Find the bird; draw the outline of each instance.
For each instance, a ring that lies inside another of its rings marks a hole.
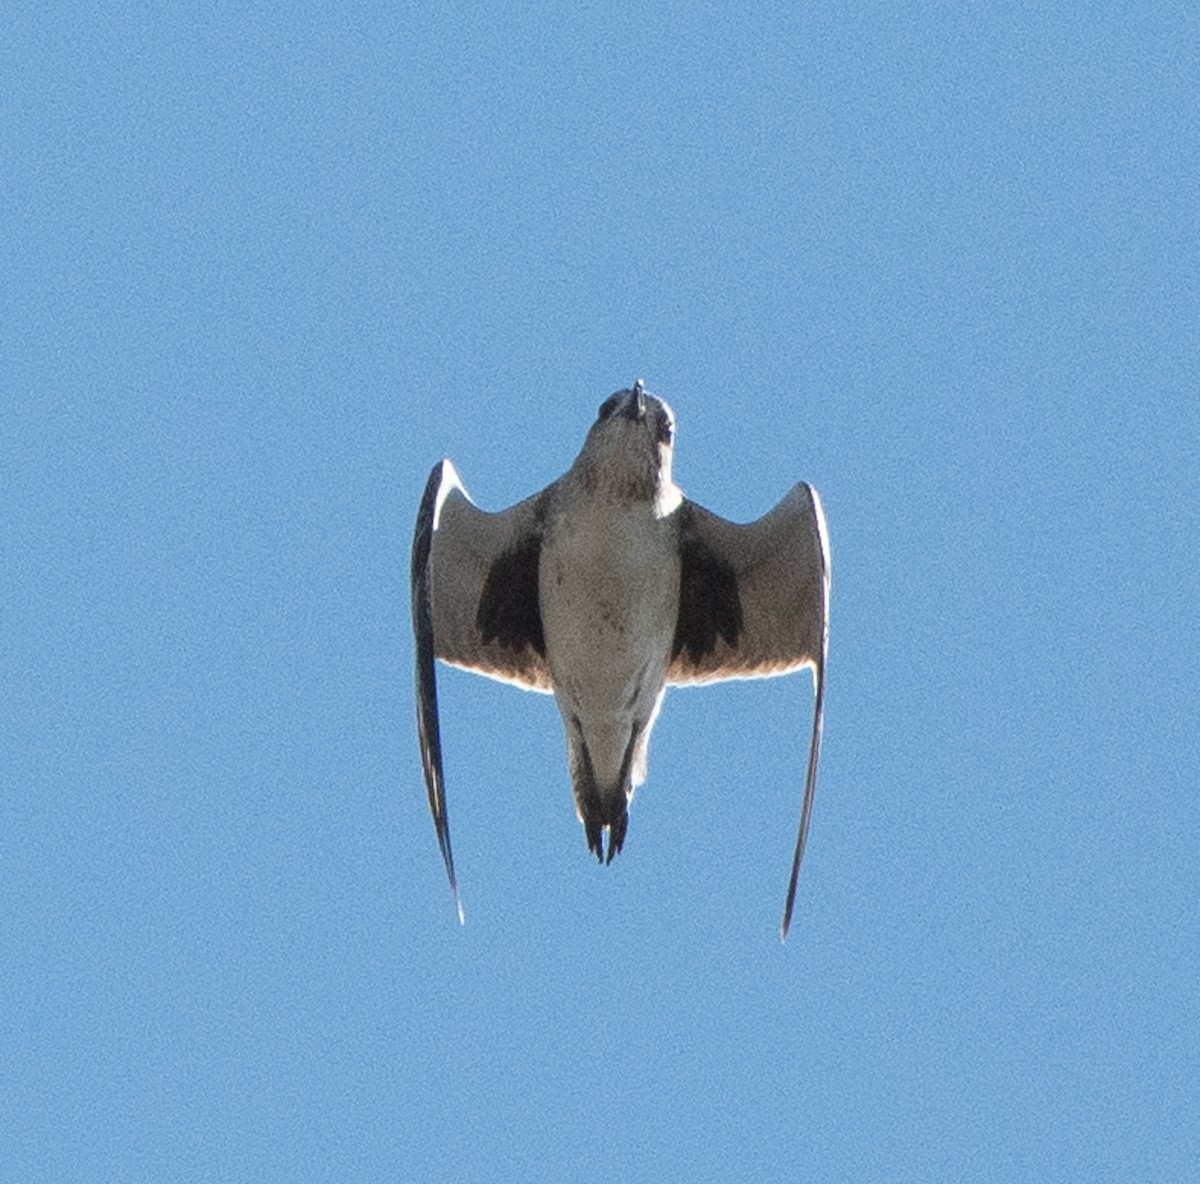
[[[437,660],[556,698],[565,731],[575,805],[590,852],[607,864],[624,848],[633,793],[646,779],[648,744],[668,686],[780,675],[808,668],[814,678],[814,706],[803,800],[780,933],[787,939],[811,817],[823,726],[831,580],[829,535],[819,494],[800,481],[765,515],[745,525],[726,520],[686,497],[673,478],[676,421],[672,408],[638,381],[605,399],[571,468],[546,488],[500,513],[477,509],[449,458],[435,463],[426,483],[413,533],[411,577],[418,735],[429,805],[460,922],[465,919],[450,841],[436,681]]]

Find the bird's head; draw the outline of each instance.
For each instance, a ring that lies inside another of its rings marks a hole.
[[[586,482],[599,495],[622,501],[654,501],[659,517],[669,513],[680,503],[681,495],[672,478],[675,417],[668,403],[646,392],[640,378],[632,388],[616,392],[602,403],[576,464]]]

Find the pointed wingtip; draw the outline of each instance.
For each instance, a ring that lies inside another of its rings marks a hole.
[[[796,877],[794,872],[791,881],[783,915],[780,926],[780,943],[786,943],[792,918],[796,886]]]
[[[818,769],[823,721],[824,681],[824,653],[821,662],[814,670],[816,681],[813,724],[803,803],[783,916],[780,931],[781,942],[786,940],[793,913],[799,873],[804,854],[810,823]]]
[[[442,851],[451,890],[454,898],[458,919],[461,925],[465,925],[465,915],[449,842],[448,825],[444,829],[439,825],[439,840],[442,844]],[[445,819],[444,813],[441,819],[444,823]]]

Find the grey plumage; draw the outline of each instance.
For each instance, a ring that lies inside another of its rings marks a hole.
[[[814,671],[815,703],[804,797],[781,931],[786,937],[811,815],[822,727],[830,581],[829,549],[821,502],[812,487],[800,482],[767,515],[747,525],[732,524],[684,497],[672,477],[674,418],[668,404],[646,393],[640,382],[606,399],[575,462],[564,476],[531,498],[497,514],[475,508],[448,459],[435,464],[425,488],[413,539],[412,572],[418,727],[429,803],[461,920],[463,914],[450,842],[438,721],[435,659],[555,696],[564,722],[575,803],[590,851],[608,863],[621,850],[628,824],[628,803],[645,777],[649,738],[667,686],[776,675],[809,666]]]

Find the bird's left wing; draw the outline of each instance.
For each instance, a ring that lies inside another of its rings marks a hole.
[[[450,844],[438,712],[435,659],[538,691],[552,691],[539,608],[538,572],[544,492],[499,513],[481,512],[469,499],[450,460],[435,465],[428,479],[416,523],[412,548],[412,608],[415,645],[418,731],[430,808],[461,921],[463,914]]]
[[[681,564],[680,608],[668,674],[670,684],[694,684],[729,678],[768,677],[808,667],[814,672],[815,703],[804,798],[781,931],[786,938],[793,908],[798,874],[810,823],[822,729],[830,590],[830,552],[823,509],[815,488],[800,482],[767,515],[747,525],[734,524],[687,500],[679,507]]]

